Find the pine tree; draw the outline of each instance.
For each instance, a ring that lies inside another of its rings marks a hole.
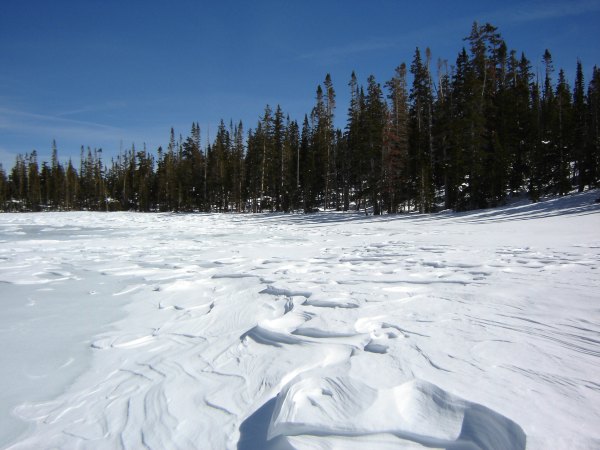
[[[572,137],[573,127],[573,116],[571,92],[562,68],[559,73],[556,91],[556,121],[554,125],[554,134],[556,141],[556,145],[551,148],[555,151],[552,157],[553,163],[551,169],[551,188],[553,192],[562,195],[566,194],[570,189],[571,184],[570,179],[571,174],[570,165],[573,149],[572,150],[573,141]]]
[[[203,164],[200,146],[200,130],[198,124],[192,123],[191,133],[183,143],[182,146],[181,159],[178,165],[178,169],[180,184],[182,192],[182,208],[187,211],[192,211],[196,209],[200,209],[202,204],[202,182],[203,172],[202,168]]]
[[[102,148],[94,149],[94,185],[95,209],[101,211],[108,211],[108,197],[107,188],[105,183],[106,175],[106,170],[102,160]],[[130,173],[130,175],[133,179],[135,168],[134,149],[132,145],[132,155]],[[65,177],[65,187],[66,185],[66,175]],[[65,188],[65,198],[66,196],[66,186]],[[134,199],[136,194],[134,192]]]
[[[324,100],[325,104],[325,118],[324,131],[326,144],[325,170],[324,205],[326,209],[331,207],[332,186],[337,178],[336,172],[335,151],[335,132],[333,123],[335,106],[335,93],[329,72],[325,78],[324,82],[325,92]],[[337,208],[336,186],[334,184],[333,189],[335,199],[333,205]]]
[[[369,169],[366,177],[367,183],[366,188],[373,210],[373,214],[378,215],[382,214],[382,205],[381,205],[383,185],[384,134],[386,129],[387,119],[387,112],[380,85],[376,82],[375,78],[372,74],[367,81],[367,93],[365,105],[365,123],[366,157]]]
[[[489,143],[485,170],[488,175],[488,190],[487,199],[493,207],[505,202],[507,188],[509,187],[511,156],[514,152],[511,148],[510,134],[514,117],[509,111],[512,103],[511,93],[507,79],[509,62],[507,48],[505,42],[500,38],[500,34],[495,32],[497,28],[493,27],[494,31],[494,37],[490,43],[489,58],[489,75],[491,79],[486,108],[486,133]]]
[[[211,208],[219,212],[225,212],[229,211],[229,199],[232,188],[232,184],[230,176],[229,166],[231,147],[231,137],[222,119],[221,120],[212,146],[209,147],[208,160],[208,192]]]
[[[58,152],[56,142],[54,139],[52,145],[51,167],[50,180],[50,189],[49,187],[51,203],[54,208],[61,208],[64,206],[65,192],[64,190],[65,186],[64,170],[58,158]]]
[[[25,209],[27,198],[27,165],[24,157],[20,153],[16,158],[15,164],[12,169],[9,178],[10,187],[9,192],[12,201],[11,210],[21,211]]]
[[[506,144],[508,151],[510,174],[508,184],[509,190],[513,193],[519,192],[524,186],[526,178],[531,174],[530,162],[536,145],[536,136],[534,132],[535,122],[531,106],[530,84],[532,79],[530,63],[523,53],[519,61],[515,57],[516,52],[512,51],[509,60],[507,101],[504,106],[505,110],[504,115],[509,118],[506,131]]]
[[[428,212],[432,211],[434,203],[433,174],[433,162],[432,119],[433,99],[431,90],[430,75],[427,67],[422,61],[420,51],[417,47],[410,70],[413,76],[413,83],[410,95],[411,104],[410,111],[410,132],[409,139],[411,151],[411,179],[416,195],[416,203],[420,212]]]
[[[244,151],[243,125],[241,121],[235,127],[233,135],[233,147],[232,151],[233,165],[232,169],[233,187],[232,196],[236,211],[240,212],[244,210],[244,204],[245,200],[243,196],[243,187],[245,183]]]
[[[70,158],[69,160],[66,172],[66,201],[65,206],[67,210],[80,209],[81,206],[78,201],[79,195],[79,178],[75,168],[74,167]]]
[[[583,191],[586,185],[589,186],[591,181],[590,176],[591,171],[589,159],[586,154],[587,133],[588,129],[587,122],[587,109],[585,101],[585,92],[584,79],[581,61],[577,61],[575,86],[574,87],[572,116],[573,124],[572,136],[573,140],[572,147],[576,178],[579,192]]]
[[[340,211],[342,210],[347,211],[349,207],[348,191],[349,183],[348,173],[349,159],[347,141],[341,129],[337,128],[335,134],[335,188],[336,210]]]
[[[468,175],[469,209],[488,207],[490,200],[495,203],[502,198],[504,189],[506,158],[498,135],[497,122],[497,110],[494,103],[497,98],[499,73],[502,73],[506,53],[504,43],[495,27],[487,23],[481,26],[474,22],[471,33],[465,40],[469,41],[471,57],[469,62],[468,79],[467,85],[471,93],[468,103],[470,132],[470,140],[468,148],[470,164],[470,169]]]
[[[179,198],[178,193],[177,166],[178,168],[177,149],[174,130],[171,126],[169,142],[165,156],[165,167],[164,182],[166,206],[166,210],[171,211],[178,211],[178,202]]]
[[[27,159],[28,169],[27,184],[28,182],[27,193],[27,205],[29,210],[34,211],[40,211],[40,206],[42,202],[41,193],[41,189],[38,164],[37,159],[37,153],[34,149]]]
[[[0,211],[7,211],[8,193],[8,180],[4,168],[0,162]]]
[[[587,98],[588,113],[587,118],[588,127],[586,149],[586,158],[588,162],[590,184],[595,187],[598,187],[600,183],[600,68],[594,65],[591,81],[588,87]]]
[[[154,209],[153,198],[153,177],[154,161],[153,157],[149,154],[144,145],[144,148],[136,153],[137,166],[134,175],[133,188],[136,194],[137,203],[136,208],[137,211],[148,212]]]
[[[386,208],[389,213],[397,212],[400,204],[408,199],[407,185],[408,141],[408,100],[406,74],[406,65],[403,63],[396,68],[394,77],[385,85],[388,87],[390,104],[384,145],[385,151],[384,174],[385,186]]]
[[[167,191],[168,193],[167,184],[167,178],[166,174],[167,172],[166,168],[167,164],[166,155],[163,151],[162,147],[157,148],[157,165],[155,177],[156,177],[156,195],[155,193],[157,209],[160,211],[168,211]]]
[[[543,110],[543,104],[542,95],[539,82],[537,81],[531,85],[531,107],[532,127],[531,132],[532,140],[532,144],[528,152],[528,158],[527,162],[529,179],[528,188],[528,193],[530,198],[534,203],[539,200],[544,188],[546,159],[545,158],[547,141],[544,141]]]
[[[41,202],[45,209],[50,209],[50,196],[51,174],[51,169],[46,161],[42,161],[40,171],[40,186]]]
[[[447,192],[447,206],[459,210],[467,209],[470,202],[469,165],[471,140],[474,136],[471,132],[471,126],[472,116],[474,112],[471,103],[470,81],[472,77],[467,53],[464,47],[457,57],[456,64],[451,84],[452,99],[450,105],[450,126],[448,163],[446,168],[447,178],[446,188]]]
[[[329,169],[328,162],[328,156],[330,145],[330,131],[328,113],[324,93],[321,85],[318,85],[316,93],[316,103],[312,110],[310,120],[311,118],[312,137],[310,149],[311,151],[311,173],[309,189],[310,195],[319,204],[326,208],[330,205],[327,204],[328,174]]]
[[[354,198],[357,202],[356,208],[359,209],[359,205],[360,199],[363,195],[363,188],[366,182],[365,178],[367,171],[365,153],[364,112],[365,106],[364,95],[358,84],[357,78],[355,72],[352,72],[350,81],[348,85],[350,89],[350,104],[348,112],[348,118],[345,137],[346,155],[348,161],[345,168],[346,172],[345,178],[347,179],[344,195],[344,206],[345,210],[349,209],[351,193]]]
[[[271,190],[273,184],[272,180],[273,174],[273,169],[277,167],[274,161],[273,128],[273,117],[272,110],[269,105],[266,105],[263,116],[261,119],[260,124],[256,131],[256,136],[260,141],[261,150],[260,155],[260,212],[268,207],[271,211],[273,208]]]
[[[300,178],[300,189],[302,200],[302,205],[304,212],[309,212],[313,209],[315,201],[312,190],[313,184],[313,179],[315,170],[314,161],[314,154],[312,149],[313,133],[307,114],[305,115],[301,132],[300,151],[300,166],[301,170],[299,180]]]
[[[432,131],[433,145],[435,151],[434,160],[434,169],[433,176],[435,188],[444,192],[444,206],[448,209],[452,208],[456,202],[456,179],[453,178],[452,163],[453,139],[452,126],[453,98],[450,74],[448,72],[447,65],[447,61],[438,60],[438,87],[435,97],[433,113],[433,127]]]
[[[247,148],[244,160],[245,176],[245,197],[250,204],[250,208],[253,213],[259,212],[260,208],[261,168],[261,161],[262,149],[260,132],[260,122],[255,133],[249,129],[247,141]]]
[[[282,168],[283,177],[282,184],[282,211],[287,212],[293,209],[297,209],[299,204],[299,171],[300,133],[298,123],[291,120],[287,115],[284,134]]]
[[[284,202],[286,175],[285,171],[287,166],[286,156],[284,153],[285,129],[283,112],[279,104],[277,105],[273,122],[273,135],[272,174],[270,180],[272,187],[272,196],[274,200],[274,207],[275,211],[282,211],[282,205]]]

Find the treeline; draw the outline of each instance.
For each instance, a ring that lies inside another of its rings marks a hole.
[[[280,107],[266,107],[255,128],[245,132],[242,123],[225,125],[222,120],[213,140],[202,146],[199,124],[193,123],[188,137],[176,136],[172,128],[168,147],[154,153],[133,147],[106,163],[100,150],[82,149],[79,167],[61,163],[54,143],[50,163],[38,163],[36,151],[17,158],[14,166],[7,174],[0,166],[0,208],[6,211],[73,210],[200,211],[311,211],[317,208],[344,210],[368,208],[375,214],[414,210],[429,212],[442,208],[465,210],[499,205],[511,195],[525,193],[534,201],[547,194],[562,195],[575,188],[580,191],[600,185],[600,69],[595,66],[586,89],[581,61],[577,61],[574,87],[570,86],[562,69],[556,75],[549,50],[543,54],[543,74],[536,74],[525,55],[510,51],[495,26],[474,24],[453,66],[440,59],[433,70],[429,48],[423,55],[417,47],[410,68],[402,63],[383,87],[371,75],[363,87],[353,72],[349,84],[351,97],[345,130],[334,127],[335,91],[329,74],[317,89],[315,107],[300,123],[287,117]]]

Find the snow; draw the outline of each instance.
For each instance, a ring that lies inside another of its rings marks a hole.
[[[78,448],[227,449],[380,449],[403,448],[492,449],[600,449],[600,207],[597,191],[526,204],[458,214],[367,216],[351,213],[232,215],[103,213],[0,214],[0,447],[14,449]]]

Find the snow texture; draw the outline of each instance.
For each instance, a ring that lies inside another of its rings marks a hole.
[[[597,191],[529,204],[519,203],[498,209],[456,214],[373,216],[345,213],[236,215],[101,213],[0,214],[0,447],[7,449],[358,449],[436,448],[453,449],[600,449],[600,208]]]

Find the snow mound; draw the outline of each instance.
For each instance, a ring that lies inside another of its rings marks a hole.
[[[302,377],[290,383],[278,396],[274,406],[267,434],[268,442],[279,437],[302,436],[353,436],[381,434],[391,434],[401,439],[430,447],[440,447],[450,449],[489,449],[522,450],[526,445],[526,435],[517,423],[484,406],[461,399],[426,381],[415,379],[387,389],[376,389],[355,378],[347,376],[331,377]]]

